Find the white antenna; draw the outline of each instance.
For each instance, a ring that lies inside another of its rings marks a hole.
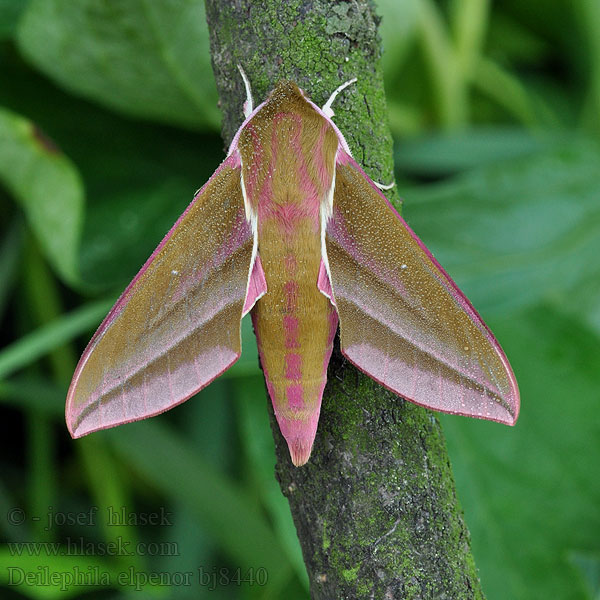
[[[247,118],[253,111],[253,101],[250,83],[246,74],[240,64],[238,64],[237,67],[243,79],[245,87],[246,93],[246,100],[244,103],[243,108],[244,116]]]
[[[357,78],[354,78],[348,81],[347,81],[338,87],[331,95],[325,104],[322,108],[323,113],[330,118],[334,116],[334,112],[331,107],[333,102],[339,93],[349,86],[357,81]]]

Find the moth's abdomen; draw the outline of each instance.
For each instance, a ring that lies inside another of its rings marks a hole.
[[[308,460],[316,431],[326,373],[338,320],[337,313],[327,297],[320,292],[317,285],[322,255],[321,224],[322,205],[331,194],[338,140],[329,123],[308,104],[294,84],[278,86],[263,109],[244,128],[239,139],[247,211],[255,219],[258,238],[258,250],[267,283],[267,292],[254,306],[252,314],[263,370],[280,428],[289,445],[294,464],[301,465]]]
[[[297,226],[295,235],[290,239],[280,235],[266,237],[261,254],[268,291],[256,304],[252,313],[261,361],[268,387],[280,428],[290,447],[295,465],[304,464],[309,457],[317,426],[323,390],[326,382],[327,369],[338,321],[336,311],[328,299],[318,291],[317,282],[320,263],[320,237],[314,234],[312,223],[306,220]],[[276,223],[272,221],[264,225],[269,229],[277,227]]]
[[[250,196],[257,215],[258,249],[267,285],[267,293],[257,302],[252,313],[263,370],[280,428],[288,443],[294,464],[301,465],[308,460],[316,431],[327,368],[337,325],[337,313],[327,297],[320,292],[317,285],[322,253],[321,230],[321,204],[331,186],[335,153],[323,145],[329,138],[328,131],[321,123],[318,130],[306,129],[298,115],[282,115],[278,120],[280,127],[273,131],[277,141],[269,146],[271,155],[267,174],[257,180]],[[296,153],[303,147],[311,150],[308,157]]]

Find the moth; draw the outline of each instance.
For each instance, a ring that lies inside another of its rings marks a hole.
[[[240,319],[250,311],[268,391],[281,432],[288,444],[293,465],[300,466],[308,461],[316,434],[329,360],[339,322],[341,351],[352,364],[391,391],[419,405],[440,411],[514,424],[519,412],[519,394],[515,377],[499,343],[458,287],[353,158],[347,142],[333,121],[332,105],[338,93],[356,80],[340,85],[321,109],[294,82],[280,81],[264,101],[254,109],[249,81],[240,68],[246,88],[245,119],[233,139],[226,158],[202,188],[117,301],[92,338],[79,361],[66,400],[66,420],[72,437],[159,414],[191,397],[234,364],[241,354]]]

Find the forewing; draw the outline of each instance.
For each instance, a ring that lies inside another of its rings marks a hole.
[[[185,400],[209,383],[237,360],[241,352],[240,325],[252,259],[253,236],[245,217],[240,181],[239,161],[233,155],[224,162],[201,190],[118,300],[93,337],[80,360],[68,393],[66,408],[67,424],[74,438],[97,430],[155,415]]]
[[[519,412],[519,392],[511,368],[500,346],[481,318],[440,265],[351,157],[340,151],[337,164],[332,216],[326,228],[326,246],[333,292],[340,320],[341,344],[343,354],[361,370],[393,391],[418,404],[437,410],[514,424]]]

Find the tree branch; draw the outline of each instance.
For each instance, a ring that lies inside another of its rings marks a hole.
[[[469,537],[455,493],[454,483],[441,429],[434,414],[401,399],[383,389],[344,360],[337,344],[330,365],[318,431],[311,459],[305,467],[295,469],[271,411],[271,420],[277,448],[277,477],[291,507],[309,575],[312,599],[484,598],[470,551]],[[223,138],[228,143],[243,120],[244,87],[235,65],[242,64],[252,84],[256,103],[261,102],[279,79],[292,79],[320,105],[339,84],[356,76],[359,82],[342,93],[334,103],[335,120],[347,140],[356,159],[375,181],[390,182],[393,175],[392,144],[387,122],[380,61],[380,43],[377,33],[378,18],[369,0],[347,2],[324,0],[237,0],[229,2],[206,0],[213,65],[223,113]]]

